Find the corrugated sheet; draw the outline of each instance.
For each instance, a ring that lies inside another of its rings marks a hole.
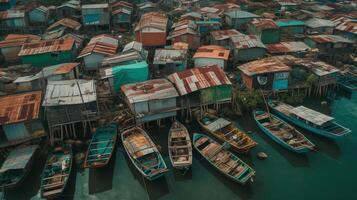
[[[121,88],[122,91],[130,103],[135,103],[153,100],[158,100],[171,98],[175,98],[179,95],[178,94],[175,88],[172,83],[165,79],[154,79],[150,80],[138,83],[130,84],[123,85]]]
[[[230,38],[231,42],[233,43],[235,48],[239,50],[241,49],[258,48],[266,48],[265,46],[257,36],[253,35],[241,35],[239,36],[234,36]]]
[[[107,55],[113,55],[115,54],[118,47],[118,40],[112,36],[103,34],[104,35],[99,35],[95,37],[93,37],[87,45],[81,52],[77,58],[80,58],[89,55],[93,53],[97,53]]]
[[[132,61],[136,61],[134,60],[140,61],[145,60],[140,53],[136,51],[131,51],[133,52],[125,52],[118,54],[117,54],[104,58],[102,62],[102,66],[104,66],[118,64],[125,62]]]
[[[25,12],[20,10],[6,10],[8,11],[4,11],[0,12],[0,19],[7,19],[20,18],[24,18],[25,16]]]
[[[333,18],[332,20],[336,26],[335,29],[342,31],[348,32],[352,33],[357,34],[357,20],[352,19],[345,17],[335,17],[337,18]]]
[[[77,80],[51,81],[48,81],[46,92],[42,106],[52,106],[73,105],[87,103],[96,101],[97,98],[95,84],[94,80],[83,80],[79,79]]]
[[[189,44],[187,43],[181,42],[177,42],[173,44],[172,47],[174,49],[183,50],[187,50],[189,46]]]
[[[11,151],[2,165],[0,169],[0,173],[3,173],[9,170],[25,170],[25,169],[28,165],[28,163],[33,156],[36,151],[38,147],[38,145],[30,145],[32,146],[28,146],[17,148]]]
[[[81,26],[82,25],[78,22],[72,19],[66,18],[64,18],[54,23],[47,28],[47,32],[49,30],[55,29],[55,28],[63,26],[63,27],[70,28],[74,30],[79,30]]]
[[[103,9],[108,8],[109,5],[106,3],[102,3],[104,4],[90,4],[82,5],[82,7],[80,8],[85,9]]]
[[[240,10],[232,10],[234,11],[229,11],[224,14],[227,16],[228,16],[233,19],[237,19],[252,18],[257,18],[261,17],[257,15],[256,14]]]
[[[166,49],[165,49],[157,49],[156,48],[155,53],[153,64],[160,64],[177,63],[182,63],[186,61],[187,59],[187,50]]]
[[[168,35],[167,39],[171,39],[179,36],[186,35],[184,34],[198,35],[198,34],[195,30],[190,28],[186,26],[182,26],[175,28],[171,33],[170,31],[169,37]]]
[[[21,56],[33,55],[37,54],[41,54],[50,52],[54,52],[69,51],[73,48],[74,43],[74,39],[72,38],[68,38],[66,39],[61,39],[42,41],[29,43],[23,45],[18,55]]]
[[[231,83],[226,75],[222,69],[218,66],[210,66],[206,67],[194,68],[180,72],[176,72],[168,76],[168,78],[175,86],[180,94],[180,95],[184,95],[203,89],[216,86],[223,85],[231,85]]]
[[[21,46],[26,43],[29,42],[40,41],[41,39],[41,37],[35,35],[25,34],[10,34],[2,41],[0,41],[0,48],[9,47]]]
[[[318,43],[349,43],[353,44],[354,42],[343,37],[338,35],[312,35],[307,37]]]
[[[303,106],[298,106],[300,107],[296,107],[289,111],[291,113],[314,124],[320,126],[327,122],[334,120],[334,118],[321,113]]]
[[[269,53],[286,53],[301,52],[305,52],[310,50],[310,47],[308,46],[303,42],[280,42],[282,43],[272,44],[267,44],[266,46]]]
[[[277,29],[279,28],[276,23],[272,20],[270,19],[266,19],[261,18],[257,19],[253,19],[251,23],[256,27],[261,30],[268,29]]]
[[[142,30],[142,29],[147,27],[151,27],[162,30],[162,31],[166,31],[167,25],[168,20],[165,14],[158,12],[148,12],[150,13],[146,13],[141,16],[140,20],[136,26],[134,31],[137,31]]]
[[[243,34],[238,31],[234,29],[229,29],[227,30],[223,30],[211,31],[211,35],[216,41],[228,39],[233,36],[238,36]]]
[[[335,26],[333,21],[319,18],[312,18],[305,21],[305,26],[309,27],[310,28],[328,27],[334,28],[333,27]]]
[[[39,117],[39,113],[41,101],[42,93],[41,91],[36,91],[34,92],[26,93],[0,97],[0,125],[10,124],[17,123],[34,119],[36,119]]]
[[[289,71],[292,69],[291,68],[279,60],[274,58],[267,58],[259,60],[258,60],[247,63],[239,66],[238,69],[248,76],[253,76],[258,74],[262,74],[280,72],[284,72]]]
[[[231,51],[221,46],[215,45],[209,45],[207,46],[202,46],[199,48],[197,50],[193,57],[194,58],[212,58],[228,60],[230,52]]]
[[[125,52],[133,50],[140,52],[144,51],[143,50],[143,46],[142,43],[135,41],[133,41],[125,45],[122,51],[123,52]]]

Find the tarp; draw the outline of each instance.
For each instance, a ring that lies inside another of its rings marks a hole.
[[[121,86],[125,84],[140,82],[148,80],[149,74],[148,64],[144,61],[145,62],[141,62],[133,64],[118,66],[111,68],[111,72],[112,74],[114,91],[119,91]]]

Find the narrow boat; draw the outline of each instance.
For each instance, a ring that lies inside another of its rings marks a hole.
[[[150,180],[154,180],[164,175],[164,173],[168,171],[166,164],[160,153],[155,145],[151,139],[146,132],[142,129],[138,127],[134,127],[125,131],[121,134],[121,138],[126,152],[128,156],[134,165],[137,169],[146,179]]]
[[[346,91],[348,92],[352,92],[357,91],[357,76],[356,76],[351,73],[348,73],[342,76],[338,77],[338,81],[337,82],[340,87],[341,88]]]
[[[233,125],[231,121],[216,116],[207,112],[202,115],[196,112],[196,117],[198,122],[202,128],[213,136],[217,139],[223,142],[227,142],[231,146],[232,150],[236,151],[238,153],[246,153],[258,144],[245,133]]]
[[[11,151],[6,158],[2,165],[0,169],[0,188],[9,190],[14,189],[20,186],[23,182],[29,173],[33,165],[36,155],[38,149],[38,145],[33,145],[25,147],[17,148]]]
[[[268,104],[272,111],[285,120],[295,125],[305,129],[313,133],[330,138],[338,138],[347,134],[351,132],[351,130],[340,125],[334,121],[334,118],[318,112],[303,106],[294,107],[285,103],[278,101],[269,101]]]
[[[184,125],[177,121],[175,121],[172,125],[169,132],[168,141],[168,149],[170,160],[172,164],[173,167],[177,169],[189,169],[192,164],[192,146],[190,136],[188,131]]]
[[[305,153],[313,149],[314,149],[315,145],[310,141],[301,133],[292,126],[282,120],[274,115],[264,111],[254,111],[253,113],[255,121],[260,129],[272,139],[279,144],[287,149],[297,153]]]
[[[85,168],[98,168],[107,165],[110,160],[111,159],[114,152],[117,138],[117,127],[115,124],[111,124],[111,125],[104,127],[97,128],[93,136],[89,146],[88,149],[85,160],[84,165]]]
[[[223,174],[234,181],[239,183],[243,185],[247,183],[250,179],[251,183],[255,174],[254,170],[235,155],[226,149],[227,147],[227,142],[222,145],[210,138],[210,137],[203,134],[195,133],[193,136],[193,144],[195,149],[211,164],[218,170]]]
[[[41,180],[40,192],[42,198],[51,199],[59,197],[63,192],[67,184],[71,174],[72,167],[73,161],[73,154],[72,149],[70,145],[63,145],[55,148],[49,153],[44,169],[42,173]]]

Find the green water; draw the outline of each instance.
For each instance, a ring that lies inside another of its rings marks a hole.
[[[327,139],[302,131],[318,148],[317,152],[311,152],[306,155],[298,155],[284,149],[272,141],[257,129],[251,115],[237,120],[240,126],[247,130],[254,132],[252,136],[259,144],[250,154],[240,157],[253,167],[257,172],[253,185],[241,186],[229,180],[213,168],[194,151],[193,169],[184,175],[172,170],[163,178],[153,182],[145,181],[135,169],[127,157],[120,143],[119,143],[115,158],[109,165],[102,169],[78,172],[67,189],[66,194],[62,199],[94,199],[139,200],[151,199],[170,200],[193,199],[216,200],[222,199],[226,200],[237,199],[287,199],[291,200],[312,199],[341,199],[346,200],[357,199],[357,98],[357,93],[350,98],[342,97],[329,103],[327,107],[320,107],[321,100],[307,101],[305,105],[335,117],[338,122],[352,130],[350,135],[335,141]],[[28,199],[37,195],[40,168],[40,164],[31,175],[31,180],[26,182],[18,191],[6,193],[7,199]],[[169,163],[167,151],[167,136],[168,126],[165,129],[150,131],[153,140],[161,146],[165,161]],[[262,150],[269,155],[268,159],[263,161],[256,158],[256,153]],[[190,131],[201,131],[194,125],[189,127]]]

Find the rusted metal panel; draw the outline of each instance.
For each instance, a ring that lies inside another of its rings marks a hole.
[[[219,59],[228,60],[230,52],[231,51],[221,46],[215,45],[206,45],[208,46],[203,46],[198,49],[194,55],[193,58],[215,58]]]
[[[247,63],[239,66],[238,68],[245,74],[249,76],[253,76],[259,74],[273,73],[277,72],[281,72],[290,71],[291,69],[290,67],[279,60],[274,58],[266,58],[264,59],[258,60]]]
[[[65,39],[50,40],[44,41],[34,42],[26,44],[23,45],[20,52],[19,51],[19,56],[23,56],[41,54],[51,52],[55,52],[68,51],[72,49],[75,42],[73,38],[67,38]]]

